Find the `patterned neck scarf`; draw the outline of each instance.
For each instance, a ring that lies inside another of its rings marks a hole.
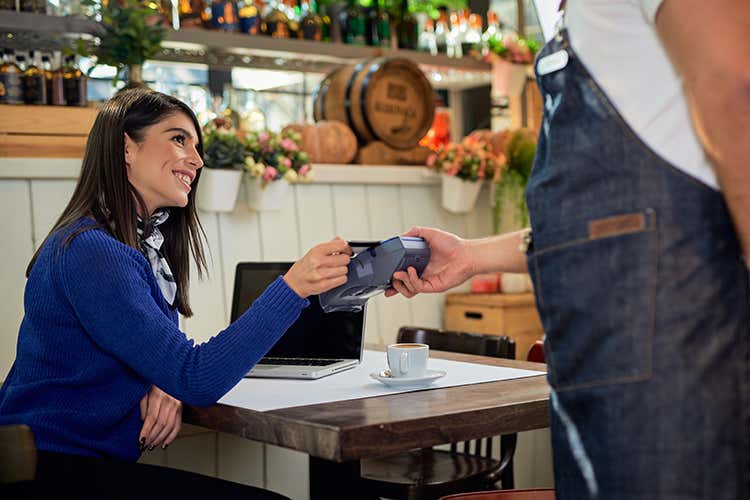
[[[148,259],[159,286],[164,297],[171,307],[174,307],[177,293],[177,286],[167,261],[160,249],[164,241],[164,237],[158,227],[168,219],[170,213],[165,209],[161,209],[154,212],[147,223],[143,223],[142,219],[138,217],[137,233],[139,238],[140,244]]]

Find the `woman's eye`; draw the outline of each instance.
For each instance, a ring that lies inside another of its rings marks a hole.
[[[179,135],[174,137],[173,136],[173,140],[179,144],[182,145],[186,144],[185,143],[185,136],[183,135]]]

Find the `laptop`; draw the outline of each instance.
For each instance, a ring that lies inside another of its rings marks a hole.
[[[352,368],[361,363],[364,349],[365,308],[357,312],[342,311],[330,313],[323,312],[317,295],[308,297],[310,305],[302,311],[298,319],[246,376],[257,377],[316,379]],[[239,318],[277,277],[285,273],[294,262],[243,262],[236,265],[231,315],[232,322]]]

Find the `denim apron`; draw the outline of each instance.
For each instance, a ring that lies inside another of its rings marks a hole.
[[[545,350],[551,394],[551,428],[557,500],[683,499],[710,500],[750,498],[750,396],[748,320],[748,275],[733,226],[721,194],[679,170],[648,148],[627,125],[573,51],[563,28],[536,57],[537,82],[543,97],[544,109],[535,162],[526,193],[532,228],[527,260],[545,333]]]

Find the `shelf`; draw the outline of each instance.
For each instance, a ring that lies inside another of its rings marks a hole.
[[[339,66],[376,57],[404,57],[420,65],[434,87],[455,90],[490,85],[490,65],[471,58],[450,58],[444,55],[433,56],[423,52],[291,39],[278,39],[264,36],[195,28],[184,28],[176,31],[169,30],[161,53],[153,59],[158,60],[207,64],[212,67],[228,67],[239,66],[268,69],[300,71],[327,72]],[[65,38],[92,37],[103,31],[102,25],[94,20],[76,17],[59,17],[25,12],[3,11],[0,17],[0,33],[4,34],[4,41],[21,49],[38,48],[40,43],[50,47],[60,47]]]
[[[310,184],[342,184],[365,185],[436,185],[440,183],[440,176],[426,167],[389,165],[383,166],[354,164],[350,165],[334,165],[314,164],[313,169],[314,180]],[[78,179],[82,160],[78,158],[0,158],[0,180],[19,179]],[[299,183],[303,189],[306,183]]]
[[[396,50],[378,47],[355,46],[344,44],[291,39],[280,39],[264,36],[193,28],[172,31],[167,35],[166,47],[187,47],[218,50],[241,55],[260,56],[293,59],[309,59],[338,64],[347,64],[354,61],[383,56],[392,57],[404,57],[422,65],[444,69],[453,69],[465,71],[487,72],[491,68],[488,64],[468,58],[450,58],[444,55],[433,56],[423,52],[407,50]]]
[[[18,12],[6,10],[2,10],[0,18],[0,31],[31,31],[40,33],[53,34],[71,33],[72,34],[95,34],[103,31],[101,24],[95,21],[86,18],[71,16],[62,17],[26,12]]]

